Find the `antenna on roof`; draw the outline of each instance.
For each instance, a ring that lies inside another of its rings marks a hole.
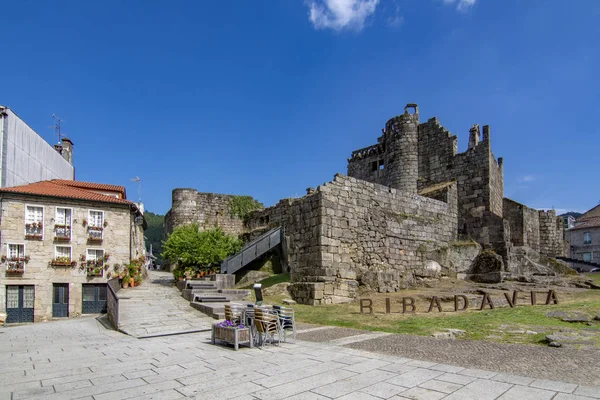
[[[138,202],[141,202],[141,180],[137,175],[136,177],[131,179],[131,181],[136,182],[138,187]]]
[[[56,121],[55,125],[49,127],[55,130],[58,136],[58,144],[61,144],[61,122],[65,122],[63,120],[58,117],[53,113],[52,116]]]

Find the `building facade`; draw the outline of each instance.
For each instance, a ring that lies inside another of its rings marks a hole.
[[[600,204],[580,216],[575,222],[575,226],[566,231],[566,238],[570,243],[571,254],[568,256],[573,259],[600,264]]]
[[[145,224],[142,213],[134,203],[126,199],[125,188],[120,186],[63,180],[51,180],[26,185],[0,189],[1,231],[0,248],[2,252],[0,267],[0,312],[8,314],[7,322],[37,322],[59,317],[76,317],[82,314],[106,312],[107,280],[117,275],[124,265],[145,256],[143,229]]]
[[[74,180],[73,154],[73,144],[71,140],[65,137],[54,147],[49,144],[10,109],[0,105],[0,188],[24,185],[44,180],[59,179]]]

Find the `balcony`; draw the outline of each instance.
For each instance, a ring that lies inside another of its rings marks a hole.
[[[90,277],[102,277],[104,272],[104,261],[102,260],[94,260],[86,262],[87,276]]]
[[[62,256],[64,257],[58,257],[50,261],[50,265],[54,267],[73,267],[77,266],[77,262],[70,259],[70,257]]]
[[[43,226],[42,222],[32,222],[34,223],[29,223],[25,224],[25,239],[30,240],[41,240],[43,236]]]
[[[98,227],[88,226],[87,234],[88,236],[88,242],[93,243],[101,243],[103,239],[103,227]]]
[[[24,258],[10,258],[6,260],[6,273],[9,274],[20,274],[24,273],[24,266],[25,268],[26,259]]]
[[[69,242],[71,239],[71,229],[70,225],[60,225],[58,224],[54,226],[55,240],[55,241],[60,242]]]

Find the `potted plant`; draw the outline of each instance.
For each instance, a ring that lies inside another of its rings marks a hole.
[[[129,286],[129,275],[124,275],[122,282],[122,287],[124,288],[128,288]]]

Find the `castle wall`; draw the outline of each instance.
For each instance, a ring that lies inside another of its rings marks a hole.
[[[348,159],[348,175],[359,179],[384,185],[387,185],[386,170],[384,148],[386,147],[382,144],[372,146],[352,152],[352,157]]]
[[[563,244],[564,232],[564,224],[561,217],[556,217],[556,213],[553,209],[548,211],[538,211],[539,215],[540,248],[539,250],[541,254],[551,257],[563,256],[564,248]]]
[[[538,210],[532,209],[510,199],[504,197],[503,202],[503,216],[510,224],[510,235],[511,243],[515,246],[526,246],[536,251],[540,250],[540,227]]]
[[[431,195],[445,199],[448,203],[337,174],[333,181],[320,186],[315,194],[320,201],[304,209],[311,216],[303,218],[310,222],[299,235],[317,246],[300,247],[305,253],[300,252],[294,258],[293,253],[298,252],[293,246],[288,246],[293,285],[292,294],[296,301],[308,304],[337,303],[350,301],[356,297],[359,284],[380,291],[393,291],[413,285],[416,277],[423,274],[423,257],[426,250],[445,246],[456,238],[456,184],[450,184]],[[289,226],[285,228],[286,236],[290,235]]]
[[[244,232],[245,228],[243,219],[230,215],[229,205],[233,196],[229,195],[210,193],[201,193],[194,189],[174,189],[172,193],[172,208],[165,216],[165,232],[167,236],[178,226],[197,223],[201,230],[205,230],[220,227],[225,233],[237,236]]]

